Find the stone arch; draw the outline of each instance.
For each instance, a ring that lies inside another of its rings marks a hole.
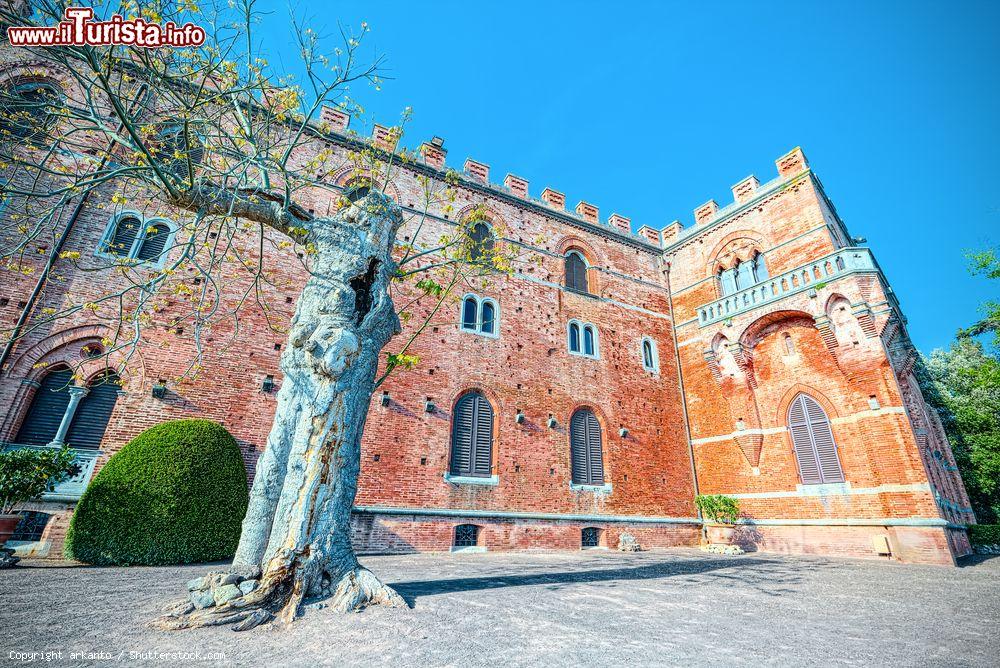
[[[799,394],[806,394],[815,400],[824,410],[831,421],[836,417],[840,417],[840,413],[832,402],[822,391],[815,387],[801,383],[793,383],[783,394],[776,405],[776,411],[772,418],[775,425],[786,425],[788,412],[792,402]]]
[[[341,169],[330,179],[335,186],[344,192],[363,181],[367,181],[386,194],[393,202],[400,203],[399,190],[392,179],[387,181],[384,174],[367,169],[350,166]]]
[[[726,235],[719,240],[707,256],[709,260],[706,269],[706,277],[713,277],[721,270],[725,270],[733,268],[737,262],[746,262],[751,260],[755,253],[765,254],[766,249],[770,248],[770,243],[764,235],[754,230],[736,230]]]
[[[815,319],[811,314],[798,310],[782,310],[763,315],[746,326],[738,338],[739,342],[747,349],[754,349],[763,338],[779,327],[793,324],[815,327]]]

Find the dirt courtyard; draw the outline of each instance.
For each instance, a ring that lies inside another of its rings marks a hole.
[[[712,556],[691,549],[626,554],[605,551],[414,555],[367,557],[362,562],[396,587],[411,609],[373,609],[343,616],[326,609],[310,609],[290,628],[268,625],[240,635],[224,628],[176,632],[155,632],[144,626],[165,602],[181,597],[185,582],[209,569],[205,566],[150,568],[42,567],[37,563],[0,573],[0,649],[6,664],[91,665],[119,664],[162,665],[500,666],[793,665],[993,666],[1000,649],[1000,558],[967,558],[960,568],[909,566],[883,562],[756,554],[733,557]]]

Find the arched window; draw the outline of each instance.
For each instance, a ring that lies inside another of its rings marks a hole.
[[[129,214],[118,216],[112,224],[112,231],[105,244],[105,252],[121,257],[128,258],[132,257],[133,248],[143,224],[137,216]]]
[[[658,355],[656,345],[654,341],[648,337],[642,338],[642,361],[644,369],[651,371],[658,371]]]
[[[583,355],[596,356],[596,338],[595,331],[592,325],[585,325],[583,330],[584,334],[584,346]]]
[[[485,334],[491,334],[494,332],[495,318],[495,307],[491,301],[484,300],[481,304],[481,318],[480,331]]]
[[[145,220],[140,214],[133,212],[124,212],[112,217],[107,227],[102,241],[96,254],[108,257],[135,260],[159,267],[164,263],[175,228],[170,222],[163,219]]]
[[[720,268],[718,272],[718,276],[720,283],[721,291],[723,296],[731,294],[737,291],[737,287],[735,273],[735,269],[724,270]]]
[[[575,320],[571,320],[568,324],[568,349],[571,354],[595,358],[599,358],[599,345],[597,329],[593,324],[582,322]]]
[[[592,410],[586,408],[582,408],[574,412],[570,421],[570,439],[572,483],[580,485],[604,485],[604,478],[602,444],[602,437],[599,423]]]
[[[803,485],[844,482],[844,477],[828,417],[822,407],[811,397],[805,394],[798,394],[793,401],[788,412],[788,427],[791,434],[801,479]]]
[[[461,314],[461,330],[496,338],[499,334],[499,307],[496,301],[491,298],[482,298],[472,294],[468,294],[462,299]]]
[[[751,263],[754,280],[755,284],[761,282],[769,278],[769,276],[765,260],[762,254],[758,252],[756,252],[753,257]]]
[[[479,304],[477,299],[472,296],[468,296],[463,300],[462,319],[462,328],[465,329],[475,331],[478,329],[478,316]]]
[[[453,414],[450,472],[454,476],[490,477],[492,472],[492,456],[494,417],[493,410],[486,398],[479,392],[474,391],[462,395],[456,403]]]
[[[16,444],[33,445],[48,445],[55,437],[70,400],[68,388],[72,383],[72,371],[67,368],[56,368],[47,373],[34,393],[31,403],[14,440]]]
[[[587,272],[587,263],[581,254],[576,251],[570,251],[565,257],[565,286],[569,289],[578,292],[585,293],[589,293],[589,288]]]
[[[796,353],[794,341],[788,332],[783,335],[783,339],[785,350],[786,355],[791,355]]]
[[[121,390],[118,374],[112,371],[106,371],[94,378],[88,385],[89,392],[84,396],[76,410],[65,439],[70,446],[77,448],[99,448],[102,441]]]
[[[362,181],[350,187],[346,192],[345,196],[350,203],[355,203],[367,196],[371,191],[371,185],[367,182]]]
[[[468,247],[469,257],[472,262],[480,262],[487,264],[490,262],[495,244],[495,240],[492,232],[488,224],[480,220],[469,227],[467,231],[468,239]]]
[[[155,140],[150,143],[155,156],[166,167],[168,171],[183,178],[188,178],[189,166],[196,166],[202,162],[204,155],[204,147],[200,137],[188,127],[187,130],[182,123],[170,123],[157,133]]]
[[[21,81],[0,94],[0,135],[0,139],[12,137],[30,142],[40,141],[49,135],[56,116],[56,107],[61,103],[63,96],[57,87],[47,82],[31,81]]]
[[[136,253],[136,259],[146,262],[155,262],[159,260],[165,248],[170,230],[166,224],[160,223],[147,226],[144,237]]]
[[[736,275],[736,279],[737,289],[741,290],[749,287],[756,283],[753,275],[751,262],[737,262],[734,268]]]
[[[577,353],[581,353],[580,336],[580,327],[576,322],[571,322],[569,326],[568,344],[570,352]]]

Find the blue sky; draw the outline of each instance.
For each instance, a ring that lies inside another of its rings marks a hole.
[[[691,225],[693,208],[713,197],[723,206],[732,199],[730,186],[752,172],[765,182],[775,175],[774,159],[800,144],[852,233],[867,238],[901,300],[913,339],[923,352],[948,345],[956,330],[976,320],[979,303],[1000,294],[1000,286],[968,275],[964,251],[1000,242],[1000,2],[688,3],[529,2],[381,2],[370,0],[305,6],[317,30],[370,23],[367,45],[387,57],[387,81],[380,91],[356,91],[372,118],[392,124],[407,105],[415,111],[403,142],[412,148],[433,135],[445,137],[449,164],[459,169],[467,156],[489,164],[494,182],[510,171],[529,180],[535,197],[548,185],[566,193],[569,207],[582,199],[598,204],[603,219],[615,211],[658,229],[675,219]],[[268,34],[264,46],[277,67],[294,71],[295,51],[288,37],[287,1],[262,0]]]

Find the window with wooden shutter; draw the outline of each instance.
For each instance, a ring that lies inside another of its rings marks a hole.
[[[788,427],[791,434],[802,483],[806,485],[844,482],[844,477],[828,417],[822,407],[812,398],[804,394],[798,394],[789,408]]]
[[[150,262],[157,262],[164,251],[169,234],[169,227],[165,224],[160,223],[148,226],[146,230],[145,236],[139,247],[135,257],[139,260]]]
[[[578,252],[569,252],[565,258],[565,284],[567,288],[578,292],[589,293],[589,291],[586,262]]]
[[[602,444],[600,425],[593,412],[589,409],[578,409],[572,416],[570,423],[570,435],[572,482],[581,485],[604,485],[604,478]]]
[[[452,439],[450,473],[457,476],[490,477],[492,472],[493,427],[494,417],[492,408],[484,396],[478,392],[471,392],[462,396],[455,405],[452,424]]]
[[[115,255],[126,258],[131,257],[132,249],[135,241],[138,236],[143,224],[141,220],[135,216],[130,215],[126,215],[118,218],[114,225],[114,229],[106,244],[106,252]]]
[[[66,442],[71,446],[77,448],[99,448],[107,428],[121,388],[118,375],[109,371],[95,378],[89,385],[89,392],[80,402],[66,436]]]
[[[53,369],[42,379],[40,387],[36,390],[24,419],[15,438],[15,443],[30,445],[46,445],[55,437],[68,405],[70,396],[67,388],[72,384],[72,371],[67,368]]]

